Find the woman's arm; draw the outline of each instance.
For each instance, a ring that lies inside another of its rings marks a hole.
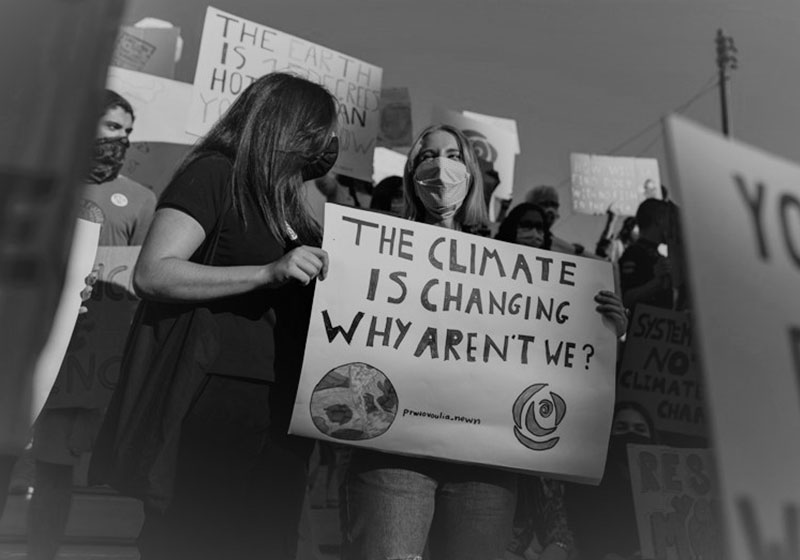
[[[328,260],[326,252],[321,249],[305,246],[294,249],[276,261],[258,266],[240,266],[220,267],[193,263],[188,260],[205,240],[205,232],[199,222],[189,215],[172,207],[157,210],[133,273],[134,289],[139,296],[146,299],[174,302],[202,301],[237,295],[261,288],[274,288],[294,280],[305,285],[318,276],[323,280],[327,272]]]

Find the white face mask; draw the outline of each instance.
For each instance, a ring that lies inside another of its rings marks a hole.
[[[435,216],[444,219],[451,217],[458,211],[467,195],[470,175],[465,164],[459,161],[443,157],[438,157],[422,161],[417,167],[414,174],[415,192],[428,212]]]

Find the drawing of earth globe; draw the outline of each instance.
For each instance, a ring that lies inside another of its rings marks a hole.
[[[397,414],[398,400],[394,387],[386,375],[375,367],[362,362],[353,362],[336,367],[327,373],[314,388],[310,403],[310,410],[313,423],[323,433],[333,438],[343,440],[367,440],[380,436],[390,428]]]

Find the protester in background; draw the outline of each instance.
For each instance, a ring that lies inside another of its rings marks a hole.
[[[560,216],[559,212],[560,202],[558,192],[555,187],[548,185],[540,185],[532,189],[526,194],[525,201],[531,203],[536,204],[545,210],[548,220],[548,226],[551,230]],[[581,244],[569,242],[553,235],[553,239],[551,249],[557,252],[569,254],[582,255],[585,253],[585,249]]]
[[[164,313],[192,308],[208,309],[217,328],[210,335],[217,350],[196,379],[184,380],[179,392],[195,396],[187,410],[166,410],[160,433],[180,430],[179,448],[175,450],[174,481],[155,480],[171,470],[146,473],[145,521],[138,542],[142,559],[294,559],[312,441],[287,435],[308,326],[313,280],[326,276],[328,255],[320,249],[321,229],[306,209],[303,182],[327,174],[338,156],[336,101],[325,88],[293,75],[273,73],[254,81],[187,156],[163,194],[134,272],[134,286],[143,300],[157,302]],[[142,457],[155,452],[160,444],[160,434],[143,434],[118,432],[108,448],[134,446]],[[122,426],[133,405],[122,392],[120,410],[110,410],[105,423]],[[136,402],[135,407],[157,407],[162,393],[155,391]],[[158,501],[150,500],[148,490],[156,485],[173,491]],[[217,241],[210,264],[200,264],[208,244]],[[92,463],[97,477],[113,476],[106,465]],[[172,417],[183,418],[177,425],[166,425]]]
[[[624,251],[618,262],[623,300],[626,307],[632,309],[637,302],[664,308],[672,308],[673,298],[670,259],[661,255],[658,251],[659,245],[667,242],[669,230],[669,203],[653,198],[641,202],[636,213],[636,222],[639,228],[639,238]]]
[[[574,548],[574,540],[564,502],[564,487],[561,482],[545,478],[532,476],[520,476],[519,501],[515,518],[515,536],[509,551],[526,558],[532,555],[532,548],[537,544],[542,547],[538,560],[567,560]],[[515,206],[501,224],[496,239],[540,249],[550,250],[552,238],[547,211],[538,205],[526,202]],[[628,326],[621,300],[614,292],[600,291],[595,298],[599,312],[613,321],[617,327],[617,335],[621,336]],[[534,532],[537,540],[533,542]]]
[[[613,211],[613,204],[607,209],[606,216],[607,216],[606,223],[596,245],[595,251],[595,255],[608,260],[613,263],[617,263],[623,252],[638,236],[638,230],[636,224],[635,218],[631,216],[625,217],[619,230],[615,232],[617,223],[621,217]]]
[[[356,208],[363,208],[368,206],[369,194],[372,189],[372,183],[337,173],[329,172],[324,176],[314,180],[315,185],[319,191],[325,198],[326,202],[339,204]]]
[[[628,444],[657,444],[659,440],[652,420],[642,406],[632,402],[620,402],[615,407],[604,475],[599,486],[570,483],[566,486],[565,499],[571,527],[574,532],[580,558],[603,560],[630,560],[640,558],[638,532],[631,485],[627,448]]]
[[[28,515],[28,558],[38,560],[50,560],[55,557],[65,530],[71,507],[74,471],[82,456],[90,452],[105,411],[94,403],[85,407],[56,408],[47,404],[34,425],[32,456],[35,461],[34,491]],[[151,190],[119,174],[124,162],[134,121],[134,112],[129,102],[113,91],[105,90],[104,113],[98,124],[93,157],[89,173],[88,184],[84,187],[82,212],[89,214],[90,220],[101,223],[99,242],[101,246],[133,246],[142,244],[153,216],[156,198]]]
[[[383,179],[374,187],[370,204],[370,209],[379,211],[399,216],[402,214],[404,201],[403,196],[403,182],[402,177],[396,176],[390,176]]]

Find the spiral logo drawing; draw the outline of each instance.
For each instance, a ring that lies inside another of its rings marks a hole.
[[[544,393],[539,394],[548,384],[534,384],[525,389],[516,400],[512,409],[515,426],[514,433],[519,442],[526,447],[533,450],[540,451],[553,448],[559,441],[561,437],[552,437],[548,439],[543,439],[554,433],[566,414],[566,403],[563,398],[554,392]]]
[[[469,139],[477,157],[480,159],[493,163],[495,162],[498,156],[497,150],[481,132],[473,130],[463,130],[464,135]]]

